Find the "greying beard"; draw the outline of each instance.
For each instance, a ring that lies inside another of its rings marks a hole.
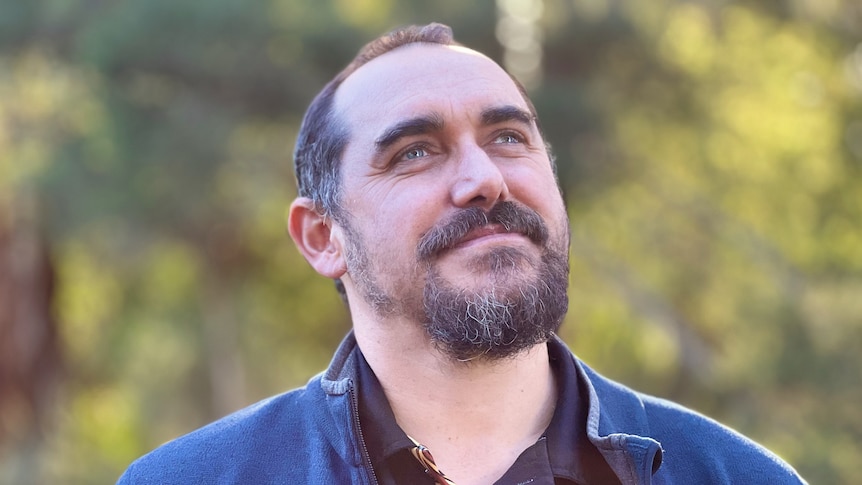
[[[559,328],[567,309],[568,262],[565,253],[548,250],[543,256],[533,278],[521,281],[512,281],[506,284],[492,284],[489,289],[472,293],[453,287],[437,273],[432,271],[428,278],[425,289],[426,332],[440,350],[456,360],[467,361],[478,359],[497,360],[517,355],[537,344],[547,342]],[[502,248],[489,256],[496,280],[525,278],[516,268],[519,264],[508,268],[504,262],[526,257],[509,248]]]
[[[345,217],[340,222],[346,237],[345,258],[348,271],[354,281],[363,298],[379,316],[386,316],[396,312],[396,305],[393,299],[380,286],[373,272],[364,243],[364,238],[352,225],[349,217]]]
[[[404,294],[396,300],[379,285],[361,234],[351,225],[348,217],[341,222],[347,237],[346,249],[347,267],[362,297],[380,317],[400,316],[423,322],[429,337],[442,352],[457,360],[468,361],[480,358],[494,360],[514,356],[534,345],[548,341],[558,329],[567,310],[568,261],[567,240],[553,241],[540,216],[531,209],[511,202],[500,202],[488,214],[477,208],[464,209],[451,219],[439,225],[423,237],[417,250],[417,263],[426,265],[427,275],[420,302]],[[499,247],[474,260],[468,270],[489,273],[491,280],[485,290],[473,292],[452,286],[433,267],[433,258],[454,245],[471,230],[491,223],[496,223],[523,234],[544,250],[539,261],[515,248]]]

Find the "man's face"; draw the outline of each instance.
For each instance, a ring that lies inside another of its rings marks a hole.
[[[568,229],[565,211],[546,148],[525,100],[507,74],[496,63],[473,51],[461,48],[417,44],[394,50],[364,65],[344,81],[335,97],[335,113],[346,125],[350,139],[342,157],[342,204],[347,214],[341,222],[347,255],[347,274],[343,279],[348,291],[368,302],[381,317],[403,317],[424,324],[433,340],[458,359],[508,355],[546,339],[558,326],[566,309]]]

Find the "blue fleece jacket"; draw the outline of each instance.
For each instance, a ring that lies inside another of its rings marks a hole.
[[[166,444],[135,461],[118,481],[119,485],[268,484],[376,484],[359,425],[355,365],[358,349],[353,335],[349,334],[337,351],[329,368],[301,388],[267,399]],[[792,468],[766,449],[721,424],[674,403],[635,392],[596,373],[572,355],[579,373],[590,385],[587,434],[624,484],[805,484]],[[550,345],[566,345],[555,339]]]

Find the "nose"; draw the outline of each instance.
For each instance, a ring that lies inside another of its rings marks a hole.
[[[466,207],[477,206],[489,211],[499,200],[505,200],[509,198],[509,192],[504,175],[499,166],[482,148],[474,143],[471,143],[461,149],[455,164],[455,180],[451,188],[451,195],[453,204],[458,207]]]

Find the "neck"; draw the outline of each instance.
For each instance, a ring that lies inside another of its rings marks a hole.
[[[439,467],[457,483],[491,483],[501,476],[511,465],[522,451],[534,443],[544,432],[552,417],[556,400],[556,386],[548,360],[547,345],[540,344],[513,357],[500,360],[478,359],[467,362],[457,361],[437,350],[419,323],[404,321],[360,321],[354,315],[354,325],[357,341],[366,359],[380,381],[398,423],[406,433],[430,449]]]

